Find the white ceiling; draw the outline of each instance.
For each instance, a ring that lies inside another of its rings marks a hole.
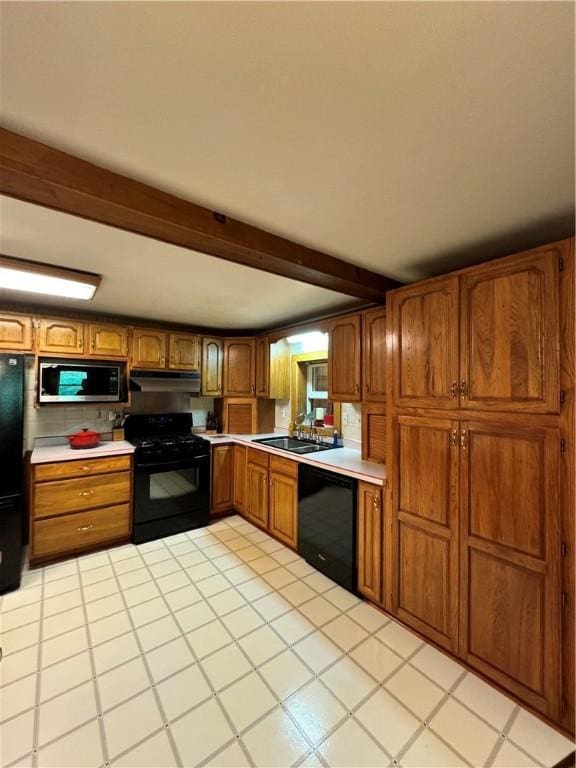
[[[318,2],[282,3],[28,2],[2,2],[2,123],[8,127],[220,211],[406,282],[475,260],[569,235],[574,213],[574,4],[570,2]],[[13,204],[2,208],[7,244],[28,256],[91,269],[119,282],[101,290],[119,313],[127,301],[135,313],[162,311],[167,320],[183,316],[212,325],[261,324],[346,301],[343,297],[125,235],[97,232],[95,226]],[[121,268],[137,257],[159,262],[146,269]],[[183,289],[185,263],[194,264],[194,278]],[[151,274],[162,299],[151,302]],[[100,250],[117,246],[114,257]],[[176,304],[187,294],[187,306]]]

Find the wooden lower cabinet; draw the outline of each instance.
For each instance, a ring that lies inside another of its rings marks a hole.
[[[431,419],[400,416],[395,420],[393,432],[395,463],[392,482],[393,560],[395,567],[393,590],[393,607],[399,618],[446,649],[458,652],[458,546],[458,483],[459,457],[457,437],[457,423],[447,419]]]
[[[245,515],[249,521],[263,528],[268,528],[269,484],[269,454],[248,447],[247,452],[246,479],[246,494]]]
[[[211,514],[218,514],[233,509],[234,503],[234,446],[230,445],[221,445],[212,447],[212,481]]]
[[[71,554],[79,554],[97,547],[125,541],[130,537],[132,522],[132,457],[127,455],[30,465],[29,472],[30,563],[34,565],[40,562]]]
[[[558,492],[560,435],[558,430],[544,427],[518,427],[497,422],[460,422],[461,482],[461,572],[460,605],[461,625],[460,652],[466,662],[553,719],[559,718],[560,688],[559,649],[560,645],[559,502]]]
[[[270,461],[269,498],[269,532],[292,548],[297,548],[297,517],[298,495],[298,463],[271,455]]]
[[[242,514],[245,512],[246,498],[246,474],[247,450],[246,446],[234,445],[234,466],[233,497],[233,505],[236,510]]]
[[[358,485],[358,515],[357,528],[358,550],[358,572],[357,587],[359,592],[372,601],[382,604],[383,544],[383,524],[382,489],[378,486],[361,481]]]

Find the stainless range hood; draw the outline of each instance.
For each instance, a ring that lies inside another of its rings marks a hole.
[[[141,371],[132,370],[130,377],[130,388],[132,391],[149,392],[177,392],[193,394],[198,394],[201,388],[200,375],[198,372],[188,373],[180,373]]]

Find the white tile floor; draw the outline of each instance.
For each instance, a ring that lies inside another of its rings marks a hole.
[[[25,573],[20,591],[3,597],[1,607],[3,659],[0,665],[0,762],[2,766],[123,766],[231,766],[418,766],[492,766],[504,768],[552,765],[574,748],[570,742],[410,632],[315,571],[298,556],[240,518],[232,517],[205,528],[137,547],[130,545]]]

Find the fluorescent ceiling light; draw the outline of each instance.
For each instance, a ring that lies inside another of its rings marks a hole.
[[[287,337],[288,344],[301,344],[304,351],[315,351],[326,350],[328,347],[328,334],[317,331],[299,334]]]
[[[88,300],[92,299],[101,281],[101,277],[97,275],[35,262],[22,260],[0,255],[0,289],[3,289],[75,299]]]

